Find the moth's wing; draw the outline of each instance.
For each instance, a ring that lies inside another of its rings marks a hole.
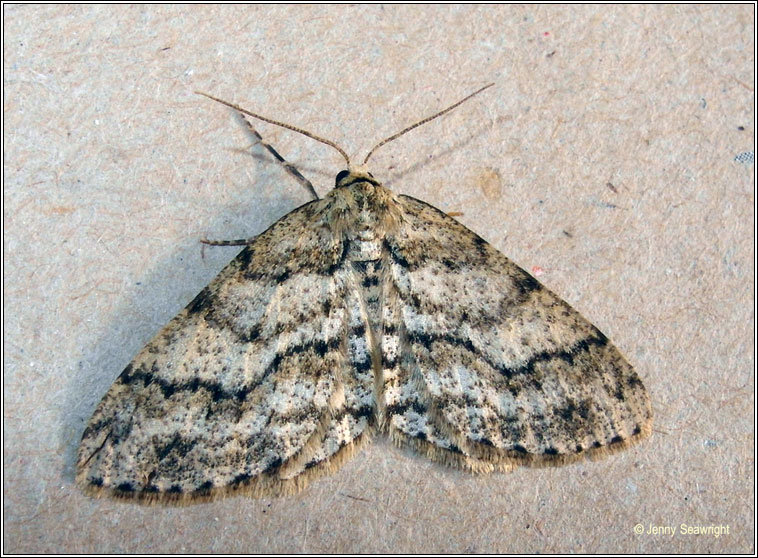
[[[587,453],[597,454],[624,447],[650,434],[653,423],[650,399],[636,372],[606,337],[571,307],[467,228],[430,205],[406,196],[398,196],[403,215],[386,241],[390,271],[385,294],[383,423],[397,441],[414,446],[434,459],[477,471],[508,470],[520,464],[565,463]]]
[[[260,496],[295,491],[316,475],[335,469],[366,437],[374,417],[373,379],[366,371],[366,328],[350,326],[361,320],[355,290],[348,287],[344,261],[346,244],[333,235],[323,218],[323,199],[294,210],[261,234],[137,355],[122,373],[97,408],[84,432],[78,456],[77,481],[90,492],[153,501],[192,501],[238,491]]]

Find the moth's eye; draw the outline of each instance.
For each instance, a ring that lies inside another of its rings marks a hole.
[[[339,182],[345,178],[350,174],[348,170],[344,170],[339,172],[336,176],[335,183],[335,185],[339,184]]]

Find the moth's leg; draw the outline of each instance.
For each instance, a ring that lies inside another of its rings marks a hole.
[[[300,173],[294,165],[288,162],[277,152],[273,146],[266,142],[258,132],[254,128],[248,119],[242,114],[238,113],[238,116],[244,123],[248,132],[252,135],[256,143],[260,144],[267,149],[270,153],[283,167],[289,173],[310,193],[314,200],[318,200],[319,197],[312,183]]]
[[[207,245],[216,246],[243,246],[251,244],[255,239],[255,237],[247,239],[225,240],[218,240],[200,239],[200,242]]]
[[[315,200],[320,199],[312,183],[299,172],[295,166],[288,162],[277,152],[273,146],[266,142],[243,114],[238,113],[238,116],[245,125],[246,129],[253,137],[255,141],[267,149],[272,156],[307,190]],[[200,242],[207,245],[216,246],[243,246],[251,244],[255,237],[248,239],[224,240],[215,240],[201,239]]]

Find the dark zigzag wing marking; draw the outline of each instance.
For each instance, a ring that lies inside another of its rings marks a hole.
[[[349,328],[348,291],[344,269],[344,243],[319,220],[320,202],[313,202],[288,214],[253,241],[217,278],[148,344],[116,381],[98,407],[84,433],[78,459],[78,482],[93,490],[102,489],[121,496],[156,500],[208,495],[255,484],[260,478],[273,479],[261,489],[275,491],[289,486],[276,473],[298,458],[304,446],[324,463],[339,449],[349,446],[366,428],[370,414],[366,404],[365,387],[357,380],[344,384],[352,366],[345,343],[365,337],[365,328]]]
[[[366,317],[361,309],[360,295],[358,289],[352,288],[345,293],[348,312],[347,321],[348,325],[346,346],[341,349],[347,356],[348,366],[339,374],[344,388],[344,400],[337,402],[325,417],[322,434],[313,438],[293,463],[281,472],[282,478],[291,478],[316,470],[328,472],[341,465],[343,459],[352,455],[362,443],[368,440],[368,435],[375,421],[375,411],[374,380],[370,345],[366,324]]]
[[[432,404],[428,396],[426,387],[417,375],[409,374],[413,361],[409,348],[407,331],[402,322],[402,302],[393,282],[385,278],[382,296],[384,303],[381,326],[382,335],[381,339],[382,375],[380,381],[381,404],[380,411],[383,425],[397,442],[414,445],[419,450],[429,450],[424,445],[437,448],[447,456],[452,456],[444,460],[450,463],[464,466],[469,457],[440,425],[441,421],[430,412]],[[430,457],[435,458],[435,452],[425,451]]]
[[[407,196],[399,196],[404,210],[403,226],[385,240],[392,277],[402,311],[402,324],[391,324],[398,329],[404,328],[409,353],[390,389],[387,412],[391,425],[404,437],[424,440],[437,438],[480,460],[507,458],[533,460],[580,453],[586,450],[618,444],[649,434],[651,423],[650,400],[638,376],[605,336],[570,307],[469,230],[435,208]],[[430,451],[432,457],[447,459]]]

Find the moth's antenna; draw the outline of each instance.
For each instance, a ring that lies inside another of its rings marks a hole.
[[[363,165],[365,165],[374,152],[379,148],[387,143],[396,139],[408,132],[454,109],[466,101],[494,85],[494,83],[490,83],[456,103],[441,111],[418,122],[383,140],[373,148],[371,150],[363,161]]]
[[[220,99],[203,92],[197,91],[195,93],[206,97],[217,102],[227,106],[239,112],[268,123],[282,127],[296,132],[322,143],[330,146],[338,151],[347,162],[348,167],[350,167],[350,161],[348,156],[345,151],[332,141],[320,137],[305,130],[298,127],[270,119],[257,114],[253,113],[234,104]]]

